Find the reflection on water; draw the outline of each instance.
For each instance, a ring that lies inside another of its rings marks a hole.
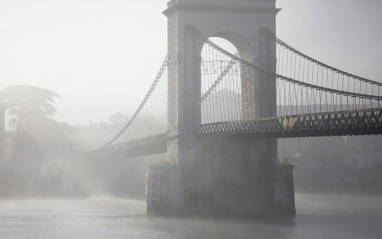
[[[296,195],[297,214],[295,218],[263,218],[239,220],[235,219],[194,219],[148,218],[145,213],[146,207],[144,201],[135,201],[106,198],[93,198],[89,200],[62,201],[58,200],[38,201],[0,201],[0,238],[10,238],[14,239],[29,238],[49,239],[58,238],[76,238],[85,239],[108,238],[132,238],[153,239],[168,238],[172,239],[191,238],[201,239],[246,238],[308,239],[309,238],[351,238],[381,238],[382,232],[382,202],[380,197],[355,197],[304,195]]]

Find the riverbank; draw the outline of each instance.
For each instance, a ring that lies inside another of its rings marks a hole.
[[[294,179],[295,191],[296,193],[311,194],[323,194],[346,195],[373,195],[382,196],[382,169],[331,169],[309,168],[296,168],[294,172]]]

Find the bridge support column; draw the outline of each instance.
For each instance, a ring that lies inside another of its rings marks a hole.
[[[159,165],[150,167],[148,191],[149,195],[149,212],[216,213],[242,213],[249,214],[261,211],[276,211],[281,208],[293,211],[293,207],[281,200],[283,192],[290,192],[287,186],[292,184],[281,180],[290,180],[292,171],[277,166],[277,139],[258,139],[238,137],[226,138],[204,138],[201,133],[201,52],[207,37],[222,37],[230,41],[235,45],[243,59],[273,71],[276,65],[275,52],[276,46],[262,33],[269,31],[275,33],[275,15],[280,10],[275,8],[275,1],[221,0],[174,0],[169,2],[164,14],[168,17],[168,51],[169,55],[168,68],[169,75],[168,90],[168,140],[167,147],[168,165]],[[242,120],[276,116],[276,89],[270,78],[262,79],[260,74],[248,70],[244,72],[241,80],[242,88],[249,89],[242,92],[242,101],[246,106],[242,113]]]
[[[275,169],[275,178],[273,182],[273,202],[275,206],[285,212],[294,214],[296,212],[295,207],[294,186],[293,173],[294,165],[284,164],[286,165],[278,165]]]
[[[227,138],[223,139],[209,138],[198,139],[198,159],[195,173],[191,181],[195,190],[192,196],[187,191],[189,185],[183,180],[181,168],[175,165],[158,165],[150,167],[149,180],[149,213],[169,214],[174,213],[219,214],[229,214],[252,215],[260,213],[295,213],[293,178],[293,165],[280,165],[274,164],[272,158],[276,157],[276,152],[268,151],[273,146],[266,140],[259,139]]]

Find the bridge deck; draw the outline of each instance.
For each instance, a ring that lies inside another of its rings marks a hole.
[[[382,134],[382,108],[357,111],[347,111],[337,112],[319,113],[285,116],[244,121],[219,122],[215,123],[202,125],[202,134],[206,135],[227,136],[237,135],[238,136],[247,136],[277,138],[302,137],[327,136],[360,135]]]
[[[283,116],[279,117],[258,119],[247,121],[242,121],[220,122],[201,125],[201,137],[250,137],[273,138],[307,137],[326,136],[364,135],[382,134],[382,107],[375,109],[370,109],[362,111],[350,111],[321,113],[317,113],[301,115]],[[167,133],[161,134],[123,143],[112,145],[101,150],[97,154],[103,155],[107,154],[114,158],[129,158],[164,153],[167,151]]]

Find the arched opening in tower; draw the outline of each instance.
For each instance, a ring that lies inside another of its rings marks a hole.
[[[201,120],[202,124],[205,124],[217,122],[223,122],[240,120],[241,118],[243,104],[242,93],[242,74],[241,63],[231,55],[241,57],[236,47],[230,42],[222,38],[212,37],[208,39],[211,41],[228,52],[233,55],[227,54],[215,48],[206,42],[203,47],[201,54]]]

